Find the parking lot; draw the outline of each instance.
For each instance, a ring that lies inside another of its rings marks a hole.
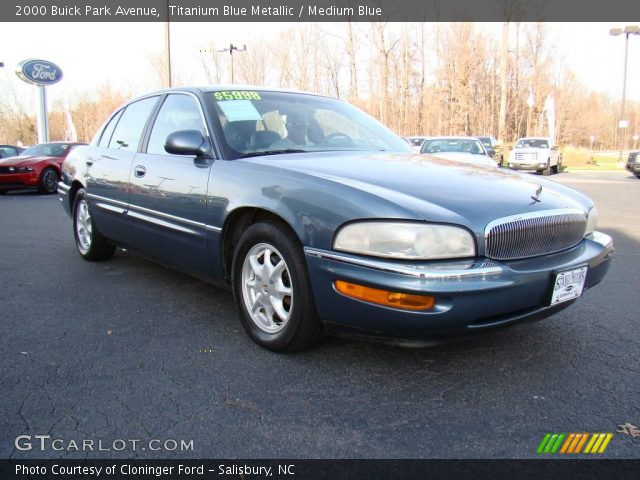
[[[607,278],[569,309],[541,322],[523,324],[461,342],[429,348],[413,349],[331,338],[312,351],[288,355],[274,354],[253,344],[240,327],[231,294],[130,253],[119,251],[111,262],[87,263],[76,254],[71,225],[56,196],[14,192],[0,197],[0,302],[1,334],[0,456],[18,458],[236,458],[492,458],[537,457],[535,450],[546,432],[616,432],[618,424],[640,425],[640,362],[639,285],[640,247],[640,180],[623,171],[563,173],[550,178],[586,192],[598,205],[601,230],[613,236],[617,252]],[[15,450],[14,439],[19,435],[45,435],[64,440],[103,439],[108,446],[116,439],[140,439],[139,448],[121,451]],[[605,455],[611,457],[640,458],[640,438],[615,433]],[[193,442],[193,449],[150,450],[149,439]]]

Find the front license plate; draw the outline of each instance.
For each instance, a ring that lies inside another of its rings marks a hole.
[[[577,298],[582,294],[586,277],[588,267],[585,266],[580,268],[562,272],[559,272],[556,277],[550,305],[553,305]]]

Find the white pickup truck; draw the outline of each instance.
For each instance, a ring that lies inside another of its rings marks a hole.
[[[558,173],[561,167],[561,156],[557,146],[551,144],[548,138],[542,137],[526,137],[518,140],[514,148],[509,154],[508,167],[517,170],[522,170],[535,171],[544,175],[549,175],[551,172]]]

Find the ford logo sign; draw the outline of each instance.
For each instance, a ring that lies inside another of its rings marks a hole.
[[[44,86],[54,84],[60,81],[63,75],[61,69],[55,64],[49,61],[36,59],[28,59],[19,63],[16,70],[16,74],[24,81],[32,84]]]

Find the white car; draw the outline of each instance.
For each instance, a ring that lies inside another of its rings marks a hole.
[[[428,137],[422,136],[409,136],[411,137],[406,137],[408,141],[411,145],[414,150],[419,151],[423,143]]]
[[[474,137],[432,137],[423,142],[420,152],[434,157],[478,165],[497,167],[498,165],[491,157],[480,140]]]
[[[529,137],[519,139],[514,148],[509,155],[508,165],[510,169],[519,170],[535,171],[544,175],[548,175],[552,172],[557,174],[560,170],[561,164],[561,157],[557,146],[553,145],[549,138],[543,137]]]

